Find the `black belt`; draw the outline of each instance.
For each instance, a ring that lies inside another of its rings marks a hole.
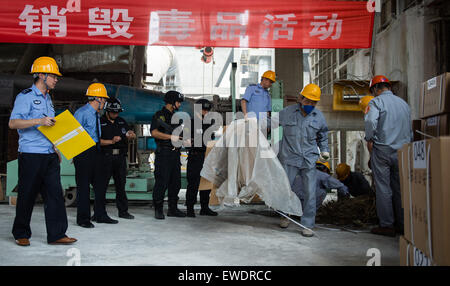
[[[188,153],[190,155],[204,155],[206,151],[207,150],[189,150]]]
[[[116,155],[121,155],[126,154],[126,151],[125,151],[121,149],[102,149],[103,153],[107,154]]]
[[[158,146],[156,151],[163,150],[167,150],[176,152],[180,151],[181,148],[180,147],[168,146]]]

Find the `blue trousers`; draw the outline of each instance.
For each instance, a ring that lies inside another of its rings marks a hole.
[[[301,222],[305,227],[312,228],[315,226],[316,206],[316,170],[314,167],[310,169],[308,168],[300,168],[293,166],[282,164],[285,170],[292,189],[297,174],[301,175],[303,187],[302,187],[304,198],[302,202],[303,214],[301,218]]]

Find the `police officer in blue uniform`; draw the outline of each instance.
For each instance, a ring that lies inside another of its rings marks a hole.
[[[101,134],[99,113],[103,108],[108,97],[106,89],[104,85],[100,83],[93,83],[88,88],[86,92],[88,99],[88,103],[77,110],[73,115],[94,141],[96,145],[88,149],[76,156],[73,160],[75,167],[75,173],[77,188],[77,224],[82,227],[87,228],[92,228],[95,226],[91,223],[90,202],[90,185],[92,184],[95,196],[93,221],[100,223],[116,224],[118,221],[110,218],[107,214],[106,209],[106,187],[103,182],[103,169],[100,150],[100,142]]]
[[[187,179],[188,183],[186,194],[187,217],[195,217],[194,206],[197,200],[197,196],[201,178],[200,174],[205,158],[207,140],[205,143],[204,133],[214,124],[207,124],[203,122],[203,120],[207,113],[211,110],[212,106],[211,102],[206,99],[198,99],[195,104],[201,105],[201,114],[194,114],[195,118],[191,120],[190,133],[190,143],[191,147],[188,148]],[[201,206],[200,215],[217,216],[217,212],[212,211],[209,207],[210,194],[211,190],[200,190],[200,204]],[[197,121],[201,122],[197,129],[195,122]],[[208,139],[212,140],[214,139],[213,135]]]
[[[50,57],[40,57],[34,61],[31,69],[34,79],[34,85],[17,95],[10,118],[9,127],[18,130],[19,138],[18,173],[18,193],[15,218],[12,232],[17,244],[21,246],[30,246],[29,240],[32,234],[30,226],[31,217],[37,194],[41,193],[44,203],[45,219],[47,231],[47,243],[52,244],[72,244],[78,240],[65,236],[68,226],[67,218],[60,178],[60,158],[53,145],[36,127],[43,126],[55,126],[55,112],[50,95],[48,91],[54,89],[58,81],[58,77],[62,76],[54,59]]]
[[[172,135],[173,130],[179,126],[179,124],[171,124],[172,115],[180,108],[181,104],[184,100],[184,96],[180,93],[176,91],[168,91],[164,97],[165,106],[153,116],[150,129],[152,135],[155,139],[157,146],[155,154],[155,172],[154,170],[155,183],[153,191],[153,202],[155,209],[155,219],[165,219],[163,208],[164,198],[166,189],[168,189],[168,203],[169,207],[167,215],[175,217],[184,217],[187,215],[178,209],[177,205],[179,197],[178,196],[181,186],[181,175],[180,148],[173,145],[171,141],[176,142],[183,139],[180,136]]]
[[[101,146],[103,166],[103,170],[105,189],[108,186],[111,176],[113,177],[115,186],[116,196],[116,204],[119,213],[118,215],[120,218],[131,219],[135,217],[128,212],[128,200],[125,190],[127,167],[126,160],[128,148],[128,140],[137,138],[135,134],[131,129],[123,118],[119,116],[119,113],[123,111],[120,100],[116,98],[109,98],[106,103],[104,108],[106,112],[100,119],[101,127]]]
[[[246,117],[255,117],[259,120],[265,120],[262,122],[266,123],[272,109],[270,92],[269,94],[268,90],[276,80],[275,72],[269,70],[264,73],[261,78],[261,82],[259,84],[255,84],[249,85],[246,89],[245,93],[241,101],[241,105],[242,111]]]

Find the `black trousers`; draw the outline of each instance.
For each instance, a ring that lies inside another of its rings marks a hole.
[[[188,157],[187,168],[187,180],[188,182],[186,194],[186,206],[193,206],[197,201],[197,195],[201,177],[200,174],[205,158],[205,153],[198,152],[200,153],[189,153]]]
[[[113,177],[115,187],[116,195],[116,205],[118,209],[119,215],[128,212],[128,201],[127,196],[125,191],[126,177],[126,156],[123,154],[114,155],[106,153],[102,153],[103,170],[102,174],[103,176],[104,188],[107,189],[111,177]]]
[[[75,176],[77,187],[77,224],[89,222],[91,218],[90,205],[90,185],[92,185],[95,194],[94,213],[97,219],[102,218],[106,215],[105,199],[106,189],[103,183],[103,169],[100,151],[94,146],[75,157],[73,160],[75,167]]]
[[[168,197],[169,207],[176,206],[179,198],[178,196],[181,186],[181,173],[180,150],[172,150],[168,148],[158,148],[155,154],[155,169],[154,173],[155,179],[155,185],[153,191],[153,200],[155,207],[162,207],[166,189],[168,189]]]
[[[38,193],[41,193],[44,203],[45,220],[47,232],[47,242],[51,243],[64,237],[68,227],[67,217],[60,177],[60,164],[57,154],[47,154],[19,153],[18,160],[18,193],[15,218],[12,232],[15,239],[30,238],[32,234],[30,224],[33,209],[36,199]]]

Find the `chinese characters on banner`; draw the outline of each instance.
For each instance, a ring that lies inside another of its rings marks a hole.
[[[198,0],[185,1],[135,0],[131,3],[117,0],[105,0],[100,2],[93,0],[74,0],[79,4],[75,10],[67,0],[2,0],[7,2],[0,11],[0,35],[3,42],[73,44],[155,45],[210,46],[237,47],[306,48],[370,48],[374,14],[366,10],[366,2],[338,1],[283,0],[276,2],[265,0],[260,0],[256,6],[253,0],[233,0],[209,2]]]

